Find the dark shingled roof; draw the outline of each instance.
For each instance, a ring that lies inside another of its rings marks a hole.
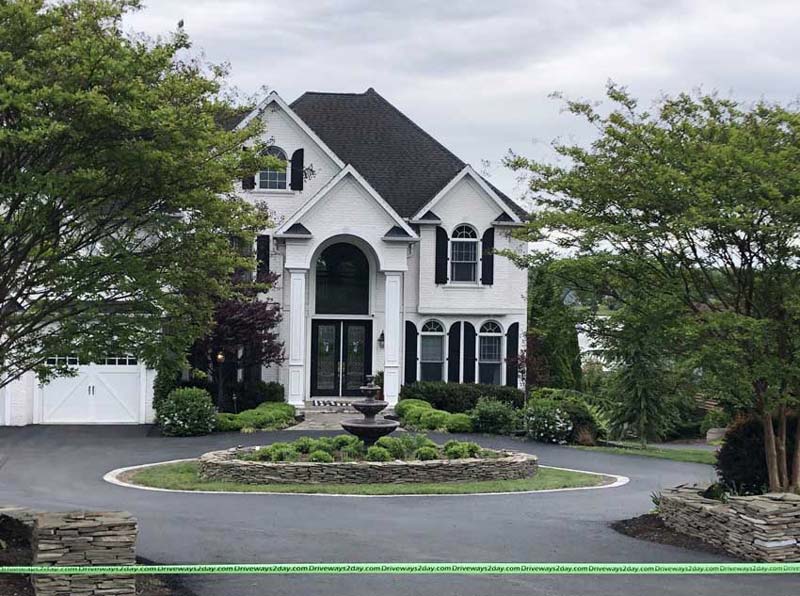
[[[291,108],[322,140],[328,147],[346,163],[350,163],[402,217],[411,217],[430,200],[466,166],[463,162],[371,88],[364,93],[332,93],[306,92],[291,104]],[[492,187],[506,204],[521,218],[526,212],[508,197]]]

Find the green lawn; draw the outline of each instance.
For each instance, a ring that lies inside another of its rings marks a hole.
[[[716,461],[716,453],[712,451],[693,449],[667,449],[652,447],[648,447],[644,449],[637,445],[632,445],[628,447],[588,446],[573,446],[578,449],[633,456],[642,456],[673,460],[682,462],[708,464],[713,465]]]
[[[329,493],[363,495],[419,494],[453,494],[511,492],[593,486],[610,483],[612,479],[608,477],[541,467],[533,479],[455,483],[407,484],[276,484],[256,485],[203,481],[199,478],[197,461],[164,464],[141,469],[126,477],[126,481],[144,486],[180,490],[300,493]]]

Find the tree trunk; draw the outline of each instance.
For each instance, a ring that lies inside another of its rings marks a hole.
[[[791,482],[789,488],[790,492],[800,493],[800,410],[797,410],[798,418],[795,432],[794,451],[791,466]]]
[[[787,440],[787,421],[786,408],[785,404],[781,404],[779,411],[778,433],[776,441],[776,453],[779,481],[783,490],[787,490],[789,485],[788,467],[786,442]]]
[[[766,404],[766,392],[768,385],[765,380],[760,379],[754,382],[754,388],[756,395],[756,400],[758,411],[761,417],[764,433],[764,438],[765,456],[768,475],[769,488],[770,492],[781,492],[781,486],[778,468],[775,435],[771,413]]]

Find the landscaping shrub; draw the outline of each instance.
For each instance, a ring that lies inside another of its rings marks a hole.
[[[295,423],[294,415],[295,415],[294,407],[285,403],[264,402],[256,408],[244,411],[237,414],[225,413],[217,414],[216,419],[215,429],[222,432],[227,431],[250,429],[271,430],[285,428]]]
[[[429,447],[434,449],[438,448],[434,442],[424,435],[407,433],[400,436],[399,439],[403,445],[407,453],[411,453],[423,447]]]
[[[273,462],[287,462],[299,460],[299,454],[293,446],[288,444],[276,444],[271,445],[270,450],[271,458]]]
[[[387,449],[374,445],[368,448],[366,454],[366,458],[368,461],[379,462],[385,462],[393,460],[391,453]]]
[[[431,409],[431,410],[424,411],[420,418],[419,425],[423,428],[429,430],[435,430],[443,428],[449,416],[447,412],[440,410]]]
[[[430,460],[434,460],[438,458],[438,452],[436,448],[428,446],[418,448],[415,452],[415,456],[418,460],[425,461]]]
[[[406,449],[402,441],[398,438],[383,436],[376,441],[375,445],[387,449],[394,459],[403,459],[406,455]]]
[[[586,445],[593,445],[597,438],[606,438],[601,429],[593,413],[582,399],[578,397],[572,397],[561,401],[557,402],[559,408],[566,412],[570,419],[572,426],[571,442]]]
[[[332,453],[336,451],[337,449],[334,439],[329,437],[322,437],[317,439],[314,445],[313,450],[322,450],[332,454]]]
[[[557,401],[561,401],[573,398],[584,398],[584,394],[576,390],[557,388],[541,387],[531,391],[529,401],[537,401],[543,399]]]
[[[307,454],[311,453],[314,449],[316,444],[316,440],[311,437],[303,436],[292,442],[298,452],[302,454]]]
[[[472,421],[469,415],[464,413],[459,413],[455,414],[450,414],[445,423],[446,430],[451,433],[468,433],[473,431]]]
[[[405,426],[410,426],[415,427],[421,425],[421,418],[429,412],[434,411],[432,407],[427,407],[415,406],[406,410],[405,414],[401,419]]]
[[[256,408],[263,403],[279,403],[284,402],[284,387],[280,383],[274,382],[266,382],[260,381],[248,381],[236,383],[230,389],[231,394],[235,393],[237,397],[237,405],[240,411]],[[226,397],[226,405],[231,406],[233,401]]]
[[[444,446],[443,450],[445,455],[448,459],[458,459],[476,457],[480,454],[482,450],[480,446],[472,442],[448,441]]]
[[[474,408],[481,397],[489,397],[518,408],[524,406],[524,392],[514,387],[495,385],[448,383],[444,382],[418,382],[401,387],[400,400],[414,399],[429,402],[434,408],[453,413],[465,413]]]
[[[562,444],[567,443],[571,436],[573,429],[569,415],[560,406],[559,402],[541,399],[532,403],[525,412],[526,431],[528,436],[537,441]]]
[[[153,397],[153,407],[157,414],[161,405],[172,391],[179,387],[180,374],[172,369],[166,367],[158,369],[154,381],[153,388],[154,392]]]
[[[768,481],[764,447],[763,426],[760,419],[753,417],[737,420],[727,431],[717,455],[716,470],[723,484],[730,488],[732,493],[744,495],[761,494],[767,491]],[[787,449],[790,459],[794,452],[795,437],[798,430],[798,417],[794,416],[787,419]]]
[[[228,432],[241,431],[244,425],[240,418],[233,414],[227,413],[217,413],[216,420],[215,431],[220,432]]]
[[[394,410],[398,417],[403,418],[409,410],[415,407],[432,408],[431,404],[426,401],[418,399],[403,399],[395,405]]]
[[[332,442],[334,449],[340,450],[348,446],[355,445],[361,442],[359,438],[353,435],[344,434],[333,437]]]
[[[364,454],[364,445],[362,441],[358,441],[358,444],[350,445],[344,447],[340,452],[340,454],[342,461],[349,461],[361,459]]]
[[[484,397],[479,399],[474,408],[470,413],[473,430],[477,432],[500,434],[507,433],[513,431],[517,420],[517,415],[513,407],[508,404],[489,397]]]
[[[326,463],[330,463],[334,461],[334,457],[326,451],[321,450],[317,450],[310,453],[309,457],[309,461],[314,462]]]
[[[157,418],[160,427],[163,434],[169,436],[194,436],[207,434],[215,430],[217,425],[216,410],[208,393],[204,390],[192,388],[179,388],[171,391],[167,397],[160,405]]]

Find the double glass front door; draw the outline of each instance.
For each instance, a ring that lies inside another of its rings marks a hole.
[[[361,396],[359,388],[364,385],[366,375],[371,373],[372,339],[372,322],[356,320],[312,320],[311,388],[311,396]]]

